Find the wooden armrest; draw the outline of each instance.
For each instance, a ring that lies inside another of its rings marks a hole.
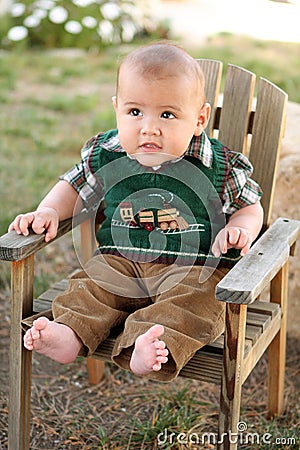
[[[83,210],[81,213],[74,217],[60,222],[58,229],[57,236],[49,242],[45,242],[44,238],[45,234],[38,235],[31,231],[28,236],[19,235],[14,231],[7,233],[0,237],[0,260],[11,261],[20,261],[40,250],[50,243],[62,236],[81,223],[91,217],[94,212],[92,211]]]
[[[300,233],[300,221],[282,218],[278,218],[274,223],[258,240],[249,251],[219,283],[216,288],[216,299],[229,303],[244,304],[249,304],[253,302],[267,285],[271,281],[288,259],[290,254],[290,249],[295,243]]]

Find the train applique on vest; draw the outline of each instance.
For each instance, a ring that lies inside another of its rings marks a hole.
[[[177,208],[171,208],[169,204],[165,204],[164,209],[141,209],[134,215],[133,207],[131,202],[123,202],[119,204],[119,211],[121,220],[130,226],[143,228],[150,232],[156,228],[160,228],[162,231],[173,230],[184,230],[190,226],[185,219],[180,214]]]

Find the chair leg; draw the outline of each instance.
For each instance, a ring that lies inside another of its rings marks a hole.
[[[33,292],[33,279],[34,257],[30,256],[24,260],[12,263],[11,315],[10,346],[10,363],[9,382],[10,386],[9,399],[8,438],[8,446],[9,450],[29,450],[30,446],[30,402],[31,380],[31,352],[27,351],[23,346],[21,328],[21,320],[26,316],[32,314]]]
[[[271,282],[270,297],[270,302],[280,303],[282,314],[280,330],[268,348],[268,414],[269,418],[282,414],[284,407],[284,384],[285,368],[286,346],[286,332],[287,310],[288,284],[288,261],[278,273]]]
[[[247,305],[226,304],[225,338],[224,351],[220,406],[218,443],[217,448],[220,450],[236,450],[238,441],[238,424],[240,413],[241,392],[242,384],[240,371],[244,353],[245,331],[246,321]]]
[[[93,385],[95,385],[99,383],[103,377],[104,373],[105,362],[104,361],[91,358],[86,358],[86,362],[88,374],[89,383]]]
[[[92,218],[87,220],[80,225],[81,239],[82,244],[81,247],[81,260],[83,264],[86,264],[88,260],[92,257],[95,249],[97,245],[95,235],[95,221],[93,216]],[[104,361],[94,359],[90,358],[87,358],[86,361],[89,383],[95,385],[99,383],[102,378],[104,374],[104,369],[105,365]]]

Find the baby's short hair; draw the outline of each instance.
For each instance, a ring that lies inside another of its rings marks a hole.
[[[195,80],[195,86],[199,86],[204,98],[204,93],[205,81],[203,73],[197,61],[182,48],[172,43],[166,42],[158,42],[143,46],[131,52],[122,60],[118,70],[118,84],[119,82],[119,75],[123,66],[128,67],[138,71],[144,77],[156,79],[175,76],[187,76],[191,81]]]

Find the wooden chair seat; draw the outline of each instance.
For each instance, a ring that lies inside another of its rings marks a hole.
[[[222,65],[219,61],[199,60],[205,76],[207,101],[211,104],[212,112],[207,131],[211,137],[216,137],[231,149],[246,154],[255,167],[253,177],[263,189],[264,224],[261,236],[250,250],[220,282],[216,290],[216,299],[226,302],[225,327],[224,335],[198,352],[181,371],[182,376],[221,384],[219,412],[219,436],[223,435],[225,440],[217,447],[221,450],[236,450],[237,443],[230,441],[229,436],[236,432],[239,420],[242,385],[264,352],[268,349],[269,417],[283,413],[283,389],[284,385],[289,258],[300,232],[300,222],[286,218],[279,218],[270,226],[275,183],[282,138],[284,134],[287,96],[283,91],[267,80],[261,78],[255,91],[255,74],[231,64],[227,69],[223,96],[219,96],[222,70]],[[22,345],[21,321],[34,313],[50,309],[53,298],[67,286],[67,279],[58,283],[33,302],[34,254],[46,246],[43,235],[20,236],[12,232],[0,237],[0,259],[10,261],[12,269],[11,295],[10,370],[9,424],[8,436],[9,450],[28,450],[30,446],[30,420],[31,354]],[[57,237],[61,236],[79,224],[82,231],[82,262],[86,261],[92,256],[95,240],[95,227],[94,212],[84,211],[76,217],[60,223]],[[98,359],[110,359],[114,340],[110,337],[97,350],[93,356]],[[270,292],[266,302],[258,300],[267,286]],[[88,368],[95,367],[100,361],[88,358]]]
[[[281,315],[281,310],[280,305],[263,301],[256,301],[247,308],[246,329],[245,335],[243,372],[242,375],[242,382],[244,382],[249,374],[249,361],[253,359],[253,355],[258,353],[257,348],[262,344],[259,342],[271,342],[278,332],[280,327]],[[180,376],[192,379],[220,384],[221,380],[223,363],[224,333],[212,343],[199,350],[180,372]],[[51,308],[51,304],[56,296],[65,291],[68,285],[68,279],[64,279],[56,283],[35,300],[33,304],[34,314],[40,313]],[[115,337],[109,337],[99,346],[93,355],[93,358],[106,361],[110,361],[115,341]]]

